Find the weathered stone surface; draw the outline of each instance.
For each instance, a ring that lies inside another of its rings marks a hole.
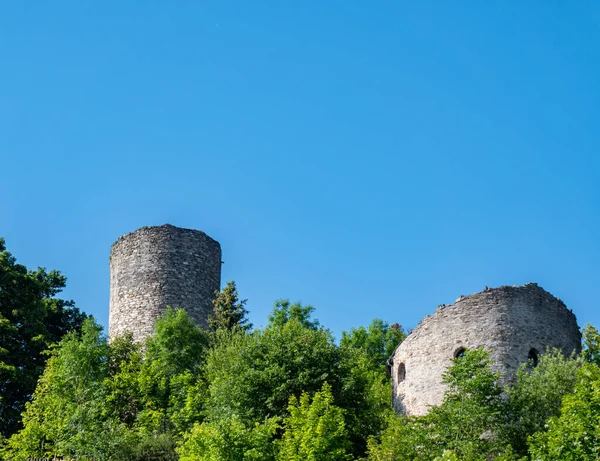
[[[392,357],[391,371],[393,382],[393,406],[397,412],[407,415],[424,415],[429,407],[441,404],[445,390],[441,376],[461,348],[474,348],[483,347],[490,352],[495,370],[505,374],[502,381],[510,380],[520,363],[527,361],[531,350],[542,353],[549,347],[558,347],[567,355],[574,350],[579,351],[581,346],[581,335],[574,314],[559,300],[533,282],[519,287],[504,286],[497,288],[486,288],[483,292],[460,298],[452,305],[440,305],[433,315],[427,316],[407,338],[399,345]]]
[[[215,291],[220,288],[221,257],[220,244],[201,231],[179,228],[168,224],[162,226],[144,227],[122,236],[112,245],[110,257],[110,293],[109,338],[113,338],[126,331],[131,331],[136,341],[140,341],[152,334],[155,321],[165,310],[167,306],[184,308],[204,327],[208,327],[208,316],[212,310],[212,303]]]

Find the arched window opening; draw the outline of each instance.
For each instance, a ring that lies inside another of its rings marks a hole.
[[[530,364],[534,367],[538,365],[539,360],[538,356],[538,352],[535,348],[531,348],[528,354],[528,359]]]
[[[465,354],[466,353],[466,349],[463,347],[461,347],[455,351],[454,355],[454,359],[458,359],[463,357]]]
[[[406,377],[406,370],[405,365],[404,363],[400,363],[398,367],[397,378],[397,382],[399,383],[404,381]]]

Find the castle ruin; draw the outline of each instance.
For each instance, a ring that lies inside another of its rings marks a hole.
[[[566,308],[564,303],[533,282],[523,286],[487,288],[482,292],[457,299],[453,305],[440,305],[433,315],[425,317],[397,348],[388,364],[392,376],[393,406],[397,412],[406,415],[424,415],[430,407],[442,404],[446,388],[442,382],[442,375],[454,359],[469,349],[482,347],[490,352],[493,370],[503,374],[503,382],[510,380],[521,363],[529,361],[536,365],[539,354],[544,353],[548,347],[561,349],[565,355],[581,349],[581,334],[574,314]]]
[[[442,375],[451,363],[467,349],[482,347],[490,353],[494,370],[502,374],[504,383],[511,379],[521,363],[531,361],[536,365],[539,355],[549,347],[558,348],[566,355],[581,349],[581,335],[574,314],[558,299],[533,282],[522,286],[487,288],[479,293],[457,299],[453,305],[440,305],[433,315],[425,317],[397,348],[388,363],[388,370],[392,376],[393,407],[399,413],[406,415],[424,415],[430,407],[442,404],[446,388],[442,381]],[[156,320],[169,306],[183,308],[203,327],[207,327],[215,292],[220,289],[221,253],[220,244],[201,231],[180,228],[168,225],[145,227],[119,237],[112,246],[110,256],[110,293],[109,340],[129,330],[136,341],[141,341],[152,334]]]
[[[165,312],[167,306],[184,308],[201,326],[208,327],[208,317],[212,310],[212,301],[220,287],[221,265],[221,251],[220,244],[201,231],[180,228],[168,224],[160,226],[144,227],[119,237],[112,246],[110,254],[110,289],[109,340],[127,331],[131,332],[136,341],[140,341],[152,334],[156,319]]]

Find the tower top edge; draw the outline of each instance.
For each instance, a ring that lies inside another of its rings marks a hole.
[[[460,295],[453,304],[456,304],[469,298],[490,295],[496,295],[500,296],[507,295],[512,295],[531,292],[538,292],[547,295],[566,307],[565,303],[559,298],[553,295],[535,282],[529,282],[522,285],[503,285],[496,287],[484,287],[484,289],[478,292],[467,295]],[[440,306],[449,306],[448,304]]]
[[[182,235],[186,234],[193,235],[197,237],[201,237],[208,240],[213,244],[220,248],[220,243],[201,230],[179,227],[166,223],[166,224],[155,226],[144,226],[122,235],[115,240],[111,246],[111,251],[119,244],[124,241],[132,239],[145,234],[148,235],[159,234]]]
[[[557,305],[571,316],[575,323],[577,322],[575,315],[560,298],[558,298],[534,282],[530,282],[523,285],[504,285],[497,287],[486,287],[481,291],[467,295],[460,295],[452,304],[440,304],[432,314],[426,315],[412,331],[408,336],[415,336],[412,334],[417,332],[447,310],[453,310],[462,306],[469,307],[474,303],[485,302],[485,298],[498,300],[503,298],[514,299],[523,296],[531,295],[533,293],[543,297],[548,301]]]

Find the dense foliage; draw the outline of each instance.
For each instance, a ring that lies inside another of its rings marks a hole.
[[[213,322],[211,332],[204,331],[182,310],[170,310],[156,323],[154,335],[143,344],[136,344],[128,334],[109,342],[93,319],[88,319],[79,331],[71,332],[49,352],[50,358],[31,401],[23,415],[24,428],[7,441],[3,452],[11,459],[60,456],[84,459],[300,459],[354,459],[365,455],[368,437],[382,432],[391,413],[389,404],[390,386],[383,360],[402,331],[376,319],[368,329],[358,329],[344,335],[343,344],[337,346],[331,333],[311,317],[313,307],[281,300],[276,302],[268,325],[262,330],[249,331],[245,316],[237,316],[234,322]],[[215,319],[232,319],[226,311],[239,311],[240,303],[234,283],[229,283],[215,304]]]
[[[488,352],[476,348],[455,359],[442,377],[448,388],[443,403],[422,417],[401,417],[390,409],[391,384],[385,368],[387,358],[405,335],[401,327],[376,319],[370,325],[344,332],[339,343],[313,316],[314,307],[282,300],[276,302],[267,327],[252,331],[234,283],[230,281],[216,299],[209,332],[200,328],[183,310],[169,309],[156,323],[154,335],[139,345],[128,334],[109,342],[91,317],[47,351],[48,361],[22,416],[23,427],[4,442],[2,456],[15,461],[34,457],[109,460],[174,460],[347,461],[354,460],[391,461],[503,461],[598,460],[600,453],[600,333],[590,325],[585,329],[583,353],[565,358],[558,350],[546,350],[537,364],[524,363],[511,383],[501,388],[498,374],[492,371]]]
[[[44,269],[30,270],[17,262],[14,256],[6,250],[4,239],[0,238],[0,440],[18,430],[20,426],[21,415],[35,388],[36,383],[42,372],[47,358],[44,352],[52,344],[58,341],[69,331],[79,328],[85,317],[72,303],[55,297],[65,285],[67,279],[56,270],[48,272]]]

